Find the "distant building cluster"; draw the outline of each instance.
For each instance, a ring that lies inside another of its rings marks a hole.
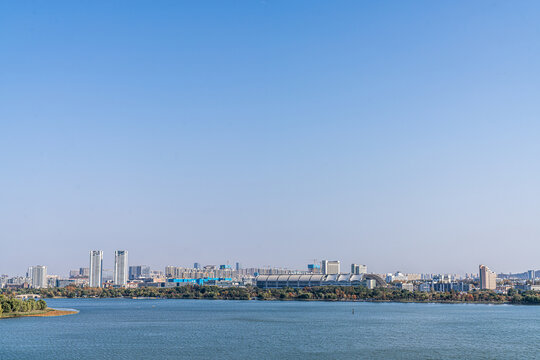
[[[125,287],[129,288],[146,287],[166,288],[189,285],[212,285],[224,287],[239,286],[256,286],[267,289],[278,288],[299,288],[319,286],[363,286],[369,289],[377,287],[390,287],[406,291],[437,292],[468,292],[476,290],[491,290],[504,293],[511,288],[540,291],[540,285],[535,284],[537,271],[533,270],[517,274],[497,274],[484,265],[480,265],[478,274],[467,274],[463,277],[455,274],[415,274],[398,272],[383,274],[368,273],[367,265],[352,263],[349,271],[343,272],[339,260],[324,260],[308,264],[306,270],[295,270],[268,267],[252,268],[244,268],[238,261],[233,266],[228,264],[214,265],[204,265],[196,261],[192,267],[166,266],[164,271],[152,270],[148,265],[129,265],[127,249],[114,251],[114,265],[111,271],[103,268],[103,250],[91,250],[89,254],[88,266],[70,271],[67,278],[49,274],[45,265],[36,265],[28,268],[25,276],[10,277],[6,275],[0,275],[0,288],[31,288],[40,289],[50,287]]]

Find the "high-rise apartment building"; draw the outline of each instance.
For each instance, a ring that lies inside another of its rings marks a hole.
[[[114,280],[114,284],[120,286],[124,286],[127,284],[128,272],[128,252],[125,250],[115,250],[115,255]]]
[[[334,261],[322,260],[321,265],[321,271],[323,275],[339,274],[340,272],[340,262],[338,261]]]
[[[479,267],[480,283],[480,288],[483,289],[495,290],[496,288],[496,280],[497,276],[495,272],[491,271],[488,267],[484,265],[480,265]]]
[[[102,278],[103,256],[103,251],[99,250],[90,251],[90,258],[89,281],[89,287],[102,287]]]
[[[142,265],[138,265],[136,266],[129,266],[129,279],[132,280],[143,278],[150,278],[150,267],[148,266]]]
[[[89,268],[80,268],[77,270],[70,270],[69,274],[69,278],[73,279],[78,278],[88,278],[89,276]]]
[[[89,268],[80,268],[79,271],[79,275],[83,277],[89,277]]]
[[[31,283],[33,288],[46,288],[47,286],[47,267],[42,265],[32,266],[32,279]]]
[[[366,265],[356,264],[351,264],[351,274],[356,275],[366,274],[367,272],[367,267]]]

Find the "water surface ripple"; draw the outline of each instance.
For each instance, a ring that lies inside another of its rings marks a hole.
[[[50,299],[48,305],[55,308],[71,308],[79,310],[79,314],[60,317],[0,319],[0,359],[268,359],[464,359],[485,359],[536,358],[540,327],[540,306],[483,305],[479,304],[427,304],[239,301],[183,300],[82,299]]]

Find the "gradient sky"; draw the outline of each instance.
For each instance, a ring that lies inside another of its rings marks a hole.
[[[106,268],[112,267],[114,249],[128,249],[131,264],[147,264],[160,270],[166,265],[216,264],[239,261],[246,266],[266,265],[302,268],[314,259],[339,259],[346,270],[351,262],[365,263],[372,272],[476,272],[481,262],[500,272],[540,269],[540,5],[534,1],[388,1],[129,1],[0,1],[0,273],[22,274],[29,265],[46,264],[50,273],[66,274],[69,269],[88,265],[88,250],[103,249]]]

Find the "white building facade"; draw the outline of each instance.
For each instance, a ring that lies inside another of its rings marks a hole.
[[[366,265],[358,264],[351,264],[351,274],[356,275],[366,274],[367,272],[367,267]]]
[[[103,251],[99,250],[90,251],[90,259],[89,282],[89,287],[102,287],[102,277],[103,255]]]
[[[114,285],[120,286],[124,286],[127,284],[128,276],[128,252],[125,250],[116,250],[115,253],[114,279]]]
[[[32,273],[31,278],[31,283],[33,288],[46,288],[47,286],[47,266],[38,265],[37,266],[33,266],[31,272]]]
[[[340,262],[336,261],[322,260],[321,265],[321,271],[323,275],[327,275],[340,274]]]

